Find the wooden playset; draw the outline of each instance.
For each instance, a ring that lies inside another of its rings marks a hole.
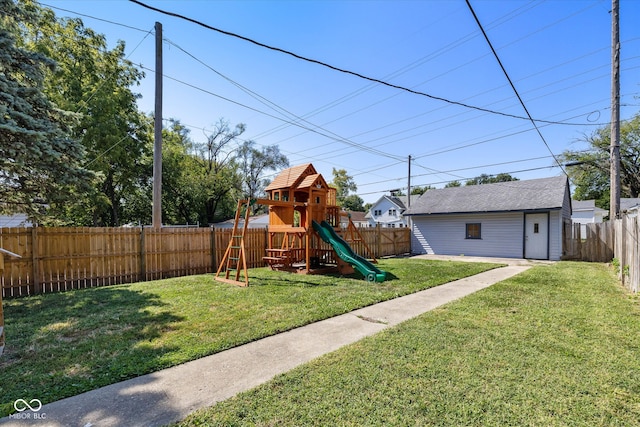
[[[320,274],[337,270],[342,274],[351,274],[354,267],[359,270],[368,281],[384,281],[385,274],[364,258],[354,253],[347,242],[340,236],[340,208],[336,202],[336,190],[328,185],[320,173],[309,163],[284,170],[266,187],[267,199],[240,200],[237,207],[232,236],[215,276],[216,280],[248,287],[248,279],[244,241],[252,204],[269,205],[268,246],[263,260],[272,269],[308,274]],[[350,237],[352,242],[361,240],[366,250],[371,253],[350,218],[346,236]],[[240,219],[244,214],[244,224],[239,228]]]

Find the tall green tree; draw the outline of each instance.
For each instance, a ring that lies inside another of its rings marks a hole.
[[[235,204],[240,195],[241,183],[241,177],[234,163],[238,137],[246,130],[245,124],[238,124],[231,130],[228,120],[220,119],[214,126],[214,130],[208,137],[206,143],[195,145],[196,157],[198,166],[198,174],[204,193],[205,214],[202,222],[208,224],[229,218],[235,210]]]
[[[94,189],[83,198],[77,198],[74,204],[59,212],[59,216],[69,218],[77,224],[117,226],[132,219],[125,217],[127,198],[138,191],[139,179],[149,171],[143,160],[148,157],[151,135],[147,117],[139,112],[136,101],[139,96],[131,90],[143,78],[143,73],[129,61],[125,59],[125,44],[121,41],[112,49],[108,49],[105,37],[84,26],[81,19],[58,19],[50,9],[40,7],[30,0],[21,0],[26,7],[32,9],[38,18],[36,22],[26,24],[23,42],[26,47],[51,57],[56,63],[56,68],[47,73],[45,91],[51,100],[64,109],[74,111],[80,115],[79,123],[73,127],[73,135],[81,140],[87,154],[87,167],[96,172],[96,178],[92,183]]]
[[[364,200],[359,196],[355,194],[351,194],[344,199],[341,206],[346,210],[353,211],[361,212],[365,212],[364,204]]]
[[[493,183],[514,181],[518,181],[519,179],[514,177],[507,173],[500,173],[496,175],[481,174],[481,175],[472,179],[466,181],[464,185],[479,185]]]
[[[567,150],[560,157],[562,162],[567,164],[566,170],[575,189],[572,195],[578,200],[586,200],[595,199],[598,207],[609,209],[610,179],[610,163],[609,159],[610,145],[610,127],[603,127],[584,137],[583,141],[588,143],[588,148],[584,150]],[[630,120],[621,123],[620,130],[620,154],[621,160],[620,167],[621,197],[631,197],[635,198],[640,196],[640,112]]]
[[[427,185],[423,187],[417,186],[413,186],[411,189],[411,195],[421,195],[425,193],[427,191],[431,189],[432,189],[436,188],[430,185]]]
[[[333,168],[332,171],[333,178],[331,184],[332,186],[336,188],[336,196],[337,202],[339,206],[344,206],[346,200],[350,193],[357,191],[357,185],[354,180],[352,176],[348,175],[347,171],[344,169],[339,169]]]
[[[71,134],[78,117],[55,104],[45,93],[46,76],[55,71],[55,62],[45,55],[26,48],[22,43],[25,26],[36,25],[38,17],[35,11],[11,0],[0,0],[0,213],[24,212],[33,220],[46,222],[49,218],[48,211],[74,199],[86,189],[85,184],[92,175],[80,165],[84,158],[84,148]]]
[[[278,170],[289,167],[289,162],[286,156],[281,153],[277,145],[264,146],[260,149],[256,148],[256,143],[253,141],[244,141],[238,150],[236,161],[241,172],[242,180],[242,189],[244,198],[251,199],[264,196],[264,188],[268,185],[268,181],[263,176],[265,172]]]
[[[189,130],[176,120],[171,120],[169,127],[163,130],[163,222],[169,224],[193,224],[206,221],[205,210],[206,200],[205,196],[206,192],[200,178],[200,170],[201,166],[193,152],[194,144],[189,135]]]

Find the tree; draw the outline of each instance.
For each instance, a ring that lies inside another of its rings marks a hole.
[[[455,180],[447,183],[444,187],[445,188],[459,187],[462,185],[460,181],[456,180]]]
[[[417,186],[415,186],[411,188],[411,195],[421,195],[425,193],[427,191],[431,189],[434,189],[434,187],[430,185],[428,185],[423,187]]]
[[[362,198],[354,194],[355,195],[350,195],[346,197],[343,201],[342,207],[346,210],[353,211],[362,212],[366,211],[363,205],[364,201]]]
[[[494,175],[482,174],[479,176],[472,179],[466,181],[465,185],[477,185],[493,183],[514,181],[518,181],[520,179],[513,177],[507,173],[499,173],[501,174]]]
[[[229,123],[222,118],[215,124],[213,133],[207,137],[207,143],[195,145],[197,163],[199,167],[198,172],[204,192],[205,213],[204,222],[209,224],[228,217],[235,211],[235,201],[241,188],[241,178],[234,163],[234,149],[236,148],[233,144],[245,130],[245,124],[237,124],[233,130],[229,127]]]
[[[23,36],[24,25],[35,24],[37,15],[20,3],[15,3],[11,0],[0,0],[2,13],[0,20],[0,213],[25,212],[33,221],[46,221],[48,217],[47,211],[70,201],[87,189],[85,183],[91,178],[91,173],[81,166],[85,154],[81,144],[70,135],[77,116],[56,106],[44,93],[45,75],[55,69],[55,63],[44,55],[27,49],[19,44]]]
[[[357,186],[355,182],[352,177],[348,175],[346,169],[338,169],[332,168],[333,179],[331,184],[336,190],[336,197],[338,205],[344,207],[345,203],[350,192],[354,192],[357,191]]]
[[[42,8],[30,0],[21,0],[37,15],[37,21],[24,24],[25,32],[22,43],[30,49],[51,57],[58,65],[46,75],[45,92],[57,105],[65,109],[78,112],[80,116],[79,122],[73,127],[73,135],[81,140],[87,154],[87,167],[96,172],[96,179],[92,181],[93,191],[77,198],[73,204],[57,212],[60,218],[71,218],[75,224],[116,226],[131,219],[124,216],[129,196],[139,191],[140,180],[147,180],[148,165],[143,162],[148,159],[152,132],[146,116],[138,111],[136,100],[139,96],[129,88],[139,83],[143,75],[131,62],[125,59],[124,42],[119,41],[114,49],[108,50],[105,37],[84,26],[81,19],[58,19],[50,9]]]
[[[163,222],[169,224],[183,224],[187,223],[194,224],[202,220],[204,211],[205,201],[204,194],[197,170],[197,161],[193,154],[193,142],[189,136],[189,130],[177,120],[170,120],[170,127],[163,129],[163,158],[162,193]]]
[[[268,180],[263,178],[263,174],[268,171],[275,171],[289,166],[289,162],[286,156],[280,153],[278,146],[274,145],[261,147],[263,148],[257,150],[255,141],[245,141],[239,148],[236,161],[241,171],[243,196],[248,199],[261,197],[264,193],[264,189],[268,184]]]
[[[567,163],[566,171],[575,188],[573,195],[578,200],[595,199],[598,206],[605,209],[609,209],[610,173],[609,151],[610,147],[610,127],[603,127],[584,137],[583,141],[588,143],[589,149],[575,151],[567,150],[560,156],[561,162]],[[621,197],[631,197],[635,198],[640,196],[640,112],[630,120],[621,123],[620,130],[620,155],[621,159],[620,168]]]

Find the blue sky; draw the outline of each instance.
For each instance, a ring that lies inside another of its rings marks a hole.
[[[146,78],[134,91],[141,93],[140,110],[152,113],[154,102],[154,22],[162,22],[164,39],[164,119],[175,118],[191,128],[191,138],[200,143],[220,118],[248,126],[241,138],[255,141],[259,146],[277,144],[293,165],[311,162],[330,182],[333,168],[346,170],[358,184],[358,194],[367,202],[374,202],[391,189],[407,187],[407,157],[413,156],[411,185],[443,187],[445,182],[507,171],[521,180],[562,174],[551,155],[587,147],[579,140],[610,120],[611,66],[611,1],[568,1],[470,0],[473,7],[532,118],[569,124],[538,124],[542,138],[528,120],[480,111],[392,88],[272,51],[124,0],[76,1],[50,0],[40,2],[60,16],[81,17],[85,25],[105,35],[110,46],[124,39],[129,60],[145,67]],[[347,70],[437,97],[510,115],[527,116],[463,0],[431,1],[216,1],[194,0],[173,1],[141,0],[148,5],[195,19],[208,25]],[[620,0],[621,71],[621,119],[628,119],[640,110],[640,1]]]

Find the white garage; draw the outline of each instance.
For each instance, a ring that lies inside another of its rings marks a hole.
[[[420,197],[405,214],[411,219],[412,241],[412,253],[420,254],[459,255],[558,260],[563,256],[562,238],[563,224],[571,224],[571,201],[568,181],[565,176],[539,179],[429,190]]]

